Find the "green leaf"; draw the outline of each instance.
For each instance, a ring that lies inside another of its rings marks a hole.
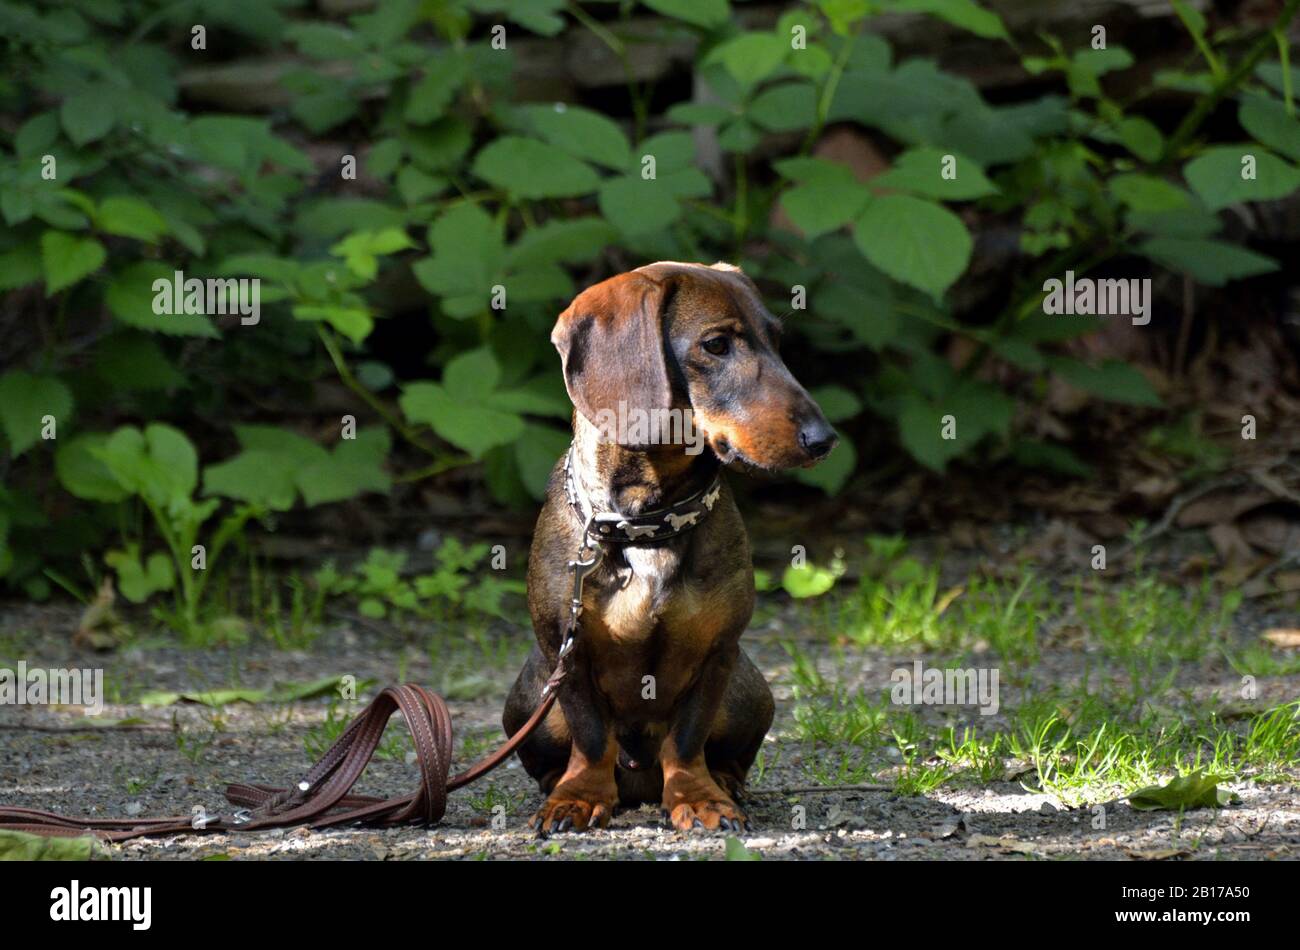
[[[1059,444],[1024,439],[1016,441],[1012,449],[1012,454],[1018,464],[1026,467],[1040,469],[1074,477],[1086,478],[1091,476],[1093,470],[1067,447]]]
[[[598,198],[601,213],[624,234],[630,236],[651,233],[668,227],[682,215],[682,209],[676,198],[661,180],[645,180],[637,176],[627,176],[608,180],[601,185]]]
[[[645,6],[663,15],[702,27],[713,27],[725,24],[730,18],[731,13],[727,0],[641,0]]]
[[[76,283],[102,266],[107,256],[105,247],[93,237],[75,235],[60,231],[48,230],[41,237],[42,258],[46,285],[46,295],[50,296]]]
[[[589,165],[574,158],[555,146],[533,139],[507,135],[495,139],[478,153],[473,164],[473,174],[519,198],[574,197],[594,192],[599,184],[599,178]]]
[[[832,384],[811,389],[809,394],[821,409],[826,419],[833,423],[854,417],[862,411],[862,402],[858,396],[843,386]]]
[[[872,187],[913,192],[920,195],[950,201],[970,200],[997,193],[997,189],[974,161],[942,149],[925,147],[909,149],[897,158],[893,168],[871,181]],[[953,177],[944,177],[951,168]]]
[[[0,290],[10,290],[29,285],[41,279],[43,275],[42,259],[39,246],[33,242],[27,242],[16,246],[0,254]]]
[[[481,401],[495,388],[500,378],[500,367],[489,348],[481,347],[461,353],[447,363],[443,375],[443,386],[470,402]]]
[[[727,124],[721,129],[718,135],[718,142],[723,151],[739,153],[747,153],[754,150],[761,141],[761,131],[746,119],[738,119]]]
[[[160,294],[166,293],[166,300],[171,300],[174,269],[154,261],[137,261],[112,277],[105,294],[105,302],[118,321],[124,325],[168,335],[188,336],[219,337],[218,332],[206,315],[192,313],[170,313],[155,305]],[[168,289],[158,292],[153,287],[157,281],[165,281]]]
[[[854,235],[857,246],[869,261],[890,276],[939,298],[966,268],[974,244],[963,222],[948,210],[932,202],[904,195],[888,195],[871,200],[859,219]]]
[[[820,596],[833,588],[839,575],[832,569],[819,567],[811,564],[804,564],[799,566],[787,566],[782,577],[782,587],[792,597],[798,599],[807,599]]]
[[[1211,286],[1222,286],[1232,281],[1275,271],[1279,265],[1271,258],[1224,241],[1161,236],[1151,238],[1142,243],[1138,249],[1141,253],[1164,266],[1186,273],[1199,282]]]
[[[342,26],[326,23],[299,23],[291,26],[286,30],[285,37],[296,44],[300,52],[311,58],[325,60],[353,58],[365,53],[365,44],[357,33]]]
[[[356,344],[363,342],[373,329],[373,318],[368,308],[355,306],[328,304],[304,304],[293,306],[292,312],[295,319],[311,322],[325,322]]]
[[[1212,211],[1240,202],[1271,200],[1287,196],[1300,185],[1300,170],[1267,151],[1254,145],[1214,147],[1184,166],[1183,174],[1192,189]],[[1247,157],[1254,157],[1254,178],[1242,178],[1248,168]]]
[[[42,438],[43,417],[52,415],[57,426],[67,426],[73,410],[73,396],[67,386],[54,376],[37,376],[21,371],[13,370],[0,375],[0,426],[8,440],[11,454],[16,458]]]
[[[430,175],[409,164],[398,172],[396,183],[398,190],[408,205],[417,204],[442,192],[447,186],[447,180],[440,176]]]
[[[871,192],[864,186],[854,181],[850,175],[844,180],[832,182],[822,181],[800,184],[786,191],[781,198],[781,205],[791,220],[809,240],[844,226],[858,217],[871,199]]]
[[[598,216],[563,220],[555,219],[535,228],[528,229],[509,250],[506,261],[507,266],[513,270],[541,265],[564,263],[580,263],[595,257],[600,251],[616,241],[617,230]]]
[[[1255,72],[1256,77],[1279,93],[1286,93],[1288,78],[1280,62],[1272,61],[1263,63],[1256,67]],[[1291,64],[1289,80],[1290,87],[1293,92],[1300,89],[1300,66]]]
[[[424,76],[412,87],[405,110],[405,117],[408,122],[418,125],[427,124],[443,116],[469,74],[464,58],[451,52],[445,51],[426,63]]]
[[[420,259],[413,266],[413,271],[420,284],[432,293],[445,298],[464,298],[455,310],[444,299],[444,309],[456,316],[468,316],[487,310],[492,287],[500,279],[505,253],[500,224],[477,205],[466,202],[454,206],[439,217],[430,228],[428,241],[433,253],[432,257]]]
[[[109,90],[100,88],[84,91],[65,98],[60,109],[60,118],[65,131],[74,144],[80,147],[103,137],[112,129],[115,122],[115,110],[113,94]]]
[[[145,202],[129,197],[110,197],[102,201],[95,216],[95,221],[98,228],[109,233],[152,243],[168,231],[167,221]]]
[[[772,33],[749,32],[741,34],[718,45],[703,60],[705,65],[721,63],[738,83],[745,87],[754,85],[773,73],[781,65],[790,49],[789,41]]]
[[[735,117],[733,109],[721,105],[691,102],[679,102],[668,109],[667,116],[671,121],[686,125],[717,125]]]
[[[162,507],[189,501],[198,482],[198,458],[193,445],[182,432],[165,424],[151,422],[143,432],[133,427],[123,427],[115,431],[99,449],[91,448],[92,453],[102,458],[113,477],[123,488],[144,498],[152,504]]]
[[[1190,195],[1179,187],[1163,179],[1139,173],[1123,173],[1115,176],[1108,181],[1110,189],[1116,198],[1135,211],[1159,213],[1187,208],[1191,205]]]
[[[59,446],[55,456],[55,470],[60,482],[69,493],[84,500],[112,503],[125,499],[129,494],[112,475],[100,455],[108,437],[106,433],[89,433],[79,435]]]
[[[750,120],[768,131],[779,132],[798,131],[809,127],[816,121],[817,109],[817,89],[811,82],[781,83],[762,91],[747,106],[746,113]]]
[[[812,468],[801,468],[795,471],[796,480],[821,489],[827,494],[833,496],[841,490],[856,469],[857,455],[853,441],[844,433],[840,431],[838,444],[827,457]]]
[[[132,544],[125,550],[113,550],[105,553],[104,562],[116,571],[118,578],[117,588],[128,601],[138,604],[146,601],[155,593],[172,589],[175,582],[173,564],[164,552],[153,552],[142,565],[139,546]]]
[[[242,448],[249,451],[261,451],[277,453],[285,457],[288,467],[297,469],[329,461],[329,451],[311,439],[290,430],[270,425],[235,425],[234,430]]]
[[[1095,367],[1077,360],[1063,357],[1048,357],[1048,365],[1065,381],[1078,388],[1109,401],[1138,406],[1159,407],[1162,402],[1145,376],[1133,366],[1116,360],[1109,360]]]
[[[1171,810],[1178,811],[1202,808],[1221,808],[1241,800],[1233,792],[1217,788],[1219,783],[1228,777],[1214,774],[1206,774],[1197,768],[1193,773],[1173,779],[1163,786],[1157,785],[1142,787],[1128,796],[1129,804],[1136,810]]]
[[[217,707],[239,702],[254,704],[266,702],[291,702],[332,694],[339,688],[340,678],[336,676],[327,676],[303,683],[280,683],[269,689],[242,687],[190,692],[154,691],[143,693],[136,699],[139,704],[146,707],[160,707],[185,702]]]
[[[988,435],[1005,435],[1009,429],[1014,406],[1013,401],[994,385],[975,380],[964,380],[943,394],[930,399],[918,392],[907,393],[900,402],[899,421],[900,441],[915,458],[936,471],[943,471],[948,461],[971,449]]]
[[[1149,211],[1131,210],[1127,216],[1127,222],[1131,231],[1182,239],[1193,238],[1210,238],[1221,230],[1222,222],[1215,214],[1206,210],[1198,201],[1192,206],[1184,209],[1165,211]]]
[[[1300,161],[1300,120],[1288,113],[1283,104],[1272,98],[1265,96],[1247,94],[1242,99],[1238,113],[1238,121],[1246,131],[1261,143],[1293,160]]]
[[[577,158],[591,161],[622,172],[632,171],[631,151],[627,138],[617,124],[599,113],[584,108],[563,103],[557,103],[552,106],[536,105],[523,107],[519,111],[533,131],[544,140]]]
[[[972,0],[894,0],[887,7],[891,10],[926,13],[939,17],[956,26],[988,39],[1009,39],[1009,35],[997,13],[985,9]]]
[[[357,231],[330,248],[330,253],[343,258],[348,269],[365,280],[373,280],[377,275],[379,256],[388,255],[415,246],[403,228],[389,228],[378,231]]]
[[[57,141],[59,130],[59,116],[52,110],[35,115],[20,126],[14,136],[14,148],[17,155],[24,158],[44,153]]]
[[[0,830],[0,861],[79,861],[106,860],[110,856],[107,846],[93,834],[71,837],[59,837],[39,835],[18,831]]]
[[[299,471],[295,477],[306,504],[315,505],[345,500],[366,492],[387,493],[391,487],[391,479],[382,467],[391,447],[391,437],[385,428],[368,428],[357,431],[355,439],[342,439],[336,444],[328,462],[318,462]]]
[[[1116,133],[1121,143],[1132,153],[1146,162],[1154,162],[1160,158],[1164,147],[1164,137],[1156,126],[1147,119],[1140,117],[1125,117],[1116,128]]]
[[[478,458],[494,446],[512,443],[524,433],[524,421],[517,413],[505,412],[463,401],[440,384],[429,382],[420,382],[405,386],[399,404],[407,418],[414,422],[428,424],[444,440]]]
[[[279,452],[264,450],[247,450],[224,462],[207,466],[203,473],[203,494],[217,495],[264,507],[273,511],[285,511],[292,507],[296,497],[294,470],[286,464],[286,456]]]
[[[547,426],[527,423],[523,433],[513,446],[521,480],[533,498],[540,500],[545,498],[550,476],[558,458],[564,454],[572,437],[571,433]]]

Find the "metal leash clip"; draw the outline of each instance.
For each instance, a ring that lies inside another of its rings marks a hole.
[[[584,543],[579,549],[577,558],[568,562],[568,567],[573,575],[573,584],[570,602],[570,619],[557,656],[557,669],[561,666],[574,647],[579,618],[583,609],[582,602],[585,580],[599,565],[603,561],[604,551],[597,545],[588,546]],[[542,691],[542,697],[547,696],[551,689],[551,683],[547,682]]]
[[[599,565],[603,559],[604,552],[598,545],[589,547],[584,544],[579,550],[577,559],[568,562],[568,566],[573,575],[573,586],[570,604],[571,619],[576,629],[576,622],[582,611],[582,599],[585,580]]]

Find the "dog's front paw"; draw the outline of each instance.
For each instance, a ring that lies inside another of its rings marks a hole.
[[[542,835],[572,830],[581,831],[590,828],[607,826],[614,811],[614,796],[593,795],[590,790],[575,789],[557,786],[548,799],[530,820],[529,824]]]
[[[669,820],[676,829],[685,831],[698,828],[739,832],[749,830],[750,824],[748,819],[735,803],[727,798],[680,803],[669,812]]]
[[[707,773],[704,777],[688,773],[679,773],[665,782],[663,808],[670,822],[676,829],[686,831],[698,828],[738,832],[748,830],[750,826],[749,820],[736,804]]]

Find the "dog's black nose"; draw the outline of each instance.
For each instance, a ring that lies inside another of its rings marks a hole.
[[[818,418],[802,427],[799,434],[799,444],[812,459],[820,459],[828,455],[838,442],[837,436],[833,428],[822,419]]]

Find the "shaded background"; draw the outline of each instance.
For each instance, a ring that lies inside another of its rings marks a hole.
[[[569,405],[548,335],[555,316],[584,285],[656,259],[738,262],[788,326],[787,360],[844,436],[829,463],[776,482],[746,483],[747,506],[766,505],[757,544],[785,558],[792,534],[829,551],[837,532],[937,531],[978,550],[990,524],[1033,524],[1044,552],[1141,537],[1166,519],[1212,529],[1201,564],[1243,584],[1267,566],[1271,585],[1296,549],[1300,301],[1295,290],[1300,144],[1290,51],[1296,2],[972,2],[965,0],[806,3],[325,0],[314,2],[89,2],[0,4],[4,43],[0,233],[0,584],[17,599],[105,594],[158,606],[166,623],[198,643],[243,634],[217,621],[252,604],[304,611],[327,593],[357,593],[367,616],[391,609],[403,558],[372,553],[361,578],[304,574],[324,559],[390,543],[436,552],[445,574],[412,596],[426,606],[446,597],[493,614],[518,583],[464,584],[463,571],[489,557],[488,544],[447,547],[444,531],[525,545],[549,469],[567,443]],[[1097,277],[1152,278],[1153,320],[1044,315],[1041,282],[1071,270]],[[261,278],[262,319],[154,313],[152,282],[174,273]],[[1257,178],[1241,180],[1242,155],[1255,156]],[[194,544],[204,545],[205,572],[190,571]],[[956,180],[937,174],[944,156],[956,159]],[[958,437],[940,438],[941,418],[952,414]],[[1243,415],[1255,417],[1257,439],[1242,440]]]

